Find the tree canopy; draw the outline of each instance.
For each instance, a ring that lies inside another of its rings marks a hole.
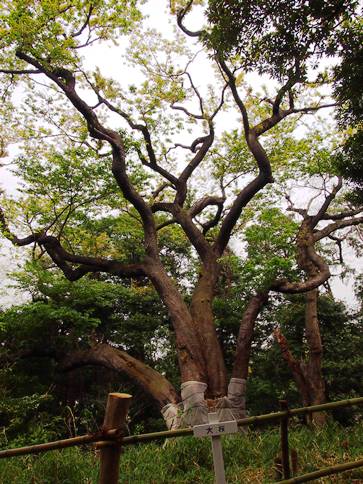
[[[345,76],[346,63],[355,56],[344,50],[344,42],[356,39],[357,2],[278,2],[277,9],[268,3],[208,1],[199,31],[188,26],[200,2],[171,2],[170,17],[176,32],[151,29],[141,4],[132,0],[99,2],[81,1],[66,5],[56,0],[6,2],[0,9],[0,74],[3,78],[1,115],[8,128],[3,137],[3,146],[15,144],[18,151],[9,157],[20,183],[18,195],[1,197],[0,222],[3,236],[15,245],[29,248],[28,256],[50,274],[50,282],[43,285],[35,311],[47,311],[47,324],[54,322],[72,351],[64,365],[69,369],[98,364],[121,371],[139,383],[157,403],[169,427],[205,421],[209,403],[239,418],[245,414],[245,390],[256,320],[266,306],[283,301],[283,294],[305,294],[305,333],[311,355],[300,369],[310,404],[325,400],[322,366],[322,345],[318,317],[319,290],[326,288],[333,267],[342,262],[342,244],[348,239],[359,247],[359,226],[363,220],[361,201],[346,197],[345,179],[335,160],[346,135],[330,121],[343,95],[352,100],[345,83],[356,90],[356,76]],[[158,333],[166,323],[171,332],[166,339],[175,350],[181,379],[166,375],[141,344],[137,353],[132,325]],[[88,281],[81,296],[88,304],[75,308],[58,272],[82,290],[81,280]],[[112,77],[92,53],[107,47],[118,72]],[[223,304],[233,308],[239,329],[225,330]],[[335,71],[323,66],[328,56],[337,57]],[[357,113],[348,102],[345,112]],[[46,271],[39,280],[48,281]],[[60,302],[55,290],[59,283]],[[154,299],[157,294],[164,308]]]

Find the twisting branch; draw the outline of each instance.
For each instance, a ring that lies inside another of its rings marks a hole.
[[[289,114],[302,113],[312,113],[317,111],[321,109],[329,108],[338,106],[340,104],[336,103],[326,103],[328,104],[323,104],[319,105],[306,107],[289,109]]]
[[[207,235],[205,234],[212,228],[218,225],[219,221],[220,221],[223,211],[223,204],[221,204],[217,206],[217,210],[215,216],[210,220],[206,222],[201,224],[203,229],[203,235]]]
[[[359,208],[354,210],[350,210],[334,214],[330,214],[326,213],[321,219],[322,220],[340,220],[348,217],[352,217],[359,214],[363,212],[363,208],[361,207]]]
[[[224,104],[224,99],[226,90],[229,85],[230,84],[226,83],[223,88],[221,94],[221,98],[219,103],[215,110],[210,117],[211,120],[213,120],[218,113],[220,111]]]
[[[147,126],[133,121],[130,115],[118,107],[114,105],[101,95],[100,91],[93,85],[89,79],[85,76],[88,83],[97,95],[100,104],[104,104],[109,109],[113,112],[119,115],[126,120],[130,127],[134,130],[140,131],[142,134],[144,139],[149,161],[144,156],[139,148],[136,148],[139,158],[143,165],[148,167],[162,176],[175,186],[177,183],[177,178],[159,165],[158,166],[157,160],[153,146],[150,133]]]
[[[175,143],[173,147],[169,148],[168,151],[169,152],[174,149],[179,148],[180,148],[194,152],[191,144],[190,146],[179,143]]]
[[[286,194],[285,193],[285,198],[287,201],[289,205],[288,204],[287,210],[290,211],[300,214],[303,218],[306,218],[308,214],[308,210],[304,209],[296,208],[293,204],[290,195]]]
[[[238,93],[235,76],[229,68],[223,58],[219,55],[218,60],[222,70],[227,76],[229,86],[235,101],[241,113],[246,141],[249,148],[257,163],[259,171],[258,176],[242,189],[234,201],[222,224],[214,246],[215,251],[221,256],[227,244],[233,229],[243,209],[254,196],[267,184],[273,182],[271,167],[269,159],[263,147],[258,140],[259,135],[265,130],[269,129],[282,119],[282,113],[274,116],[262,124],[258,125],[253,128],[250,126],[246,108]]]
[[[177,23],[180,29],[187,35],[191,37],[199,37],[203,34],[204,30],[194,31],[194,32],[189,30],[183,25],[183,21],[185,16],[190,10],[194,0],[190,0],[186,7],[180,10],[177,14]]]
[[[181,111],[185,113],[188,117],[195,119],[200,119],[200,120],[204,119],[204,118],[203,114],[199,114],[191,113],[189,110],[182,106],[176,105],[173,102],[170,106],[172,109]]]
[[[211,206],[221,206],[225,202],[225,198],[207,195],[199,200],[193,205],[189,211],[190,216],[193,218],[204,210],[206,207]]]
[[[135,148],[139,158],[142,164],[147,167],[158,173],[162,176],[167,180],[169,181],[169,186],[176,188],[176,187],[178,183],[178,179],[173,175],[169,172],[156,163],[151,163],[147,161],[140,148],[136,146]]]
[[[171,214],[172,213],[175,220],[180,224],[189,240],[198,253],[202,261],[202,262],[206,262],[215,257],[212,249],[210,245],[206,239],[203,234],[194,223],[191,216],[189,212],[176,203],[172,204]]]
[[[145,233],[144,242],[146,254],[155,260],[158,259],[158,250],[156,233],[154,219],[151,209],[141,196],[135,189],[130,180],[127,174],[125,160],[125,151],[121,134],[103,126],[92,109],[78,94],[75,89],[76,81],[75,77],[69,70],[61,68],[52,69],[43,66],[40,61],[18,50],[16,55],[21,59],[27,62],[43,72],[51,80],[60,87],[66,96],[79,113],[83,116],[87,123],[89,133],[93,137],[97,139],[108,141],[112,148],[112,172],[118,185],[126,199],[134,206],[141,216]]]
[[[199,101],[199,105],[200,109],[202,115],[204,115],[204,111],[203,100],[199,92],[199,91],[195,85],[191,76],[189,72],[186,71],[185,73],[187,76],[189,80],[191,86],[197,97]]]
[[[289,99],[289,104],[290,108],[294,109],[294,101],[292,89],[294,85],[301,81],[301,71],[298,59],[295,59],[295,65],[290,72],[289,78],[286,83],[282,86],[278,92],[276,97],[273,103],[272,112],[273,110],[273,115],[278,114],[280,107],[282,101],[285,95],[288,93]]]
[[[331,234],[327,237],[332,240],[336,243],[339,253],[339,261],[342,265],[344,263],[343,254],[342,242],[344,242],[345,238],[346,237],[338,237]]]
[[[184,169],[178,179],[177,186],[177,192],[175,200],[175,203],[182,207],[185,201],[187,193],[187,182],[190,177],[194,171],[200,164],[204,159],[208,152],[214,140],[214,128],[212,122],[209,122],[209,134],[202,138],[198,138],[193,142],[192,146],[192,150],[197,148],[200,143],[201,145],[193,158],[189,163]]]
[[[157,224],[156,230],[158,231],[166,227],[174,224],[177,223],[176,219],[174,218],[167,220],[158,225]]]
[[[271,285],[271,290],[282,293],[291,294],[295,294],[307,292],[316,288],[325,283],[330,277],[331,273],[328,265],[321,256],[316,253],[313,247],[308,247],[306,250],[306,255],[309,260],[316,268],[316,274],[315,274],[304,281],[294,282],[290,282],[285,279],[283,280],[278,280]]]
[[[167,202],[155,202],[151,207],[152,212],[155,213],[160,211],[167,212],[172,214],[173,213],[174,205],[173,203]]]
[[[15,53],[19,59],[23,60],[37,68],[57,85],[65,94],[71,102],[74,107],[82,114],[87,122],[89,130],[91,136],[97,139],[102,139],[107,141],[114,147],[115,147],[122,143],[120,136],[116,133],[102,126],[97,117],[90,106],[87,105],[78,95],[75,90],[76,81],[74,76],[71,71],[63,68],[57,68],[53,69],[44,67],[38,60],[19,50]]]
[[[71,37],[76,38],[74,37],[80,36],[83,32],[89,25],[90,20],[94,7],[93,5],[90,5],[85,21],[78,31],[75,32],[71,34]]]
[[[326,198],[324,202],[319,210],[316,215],[312,217],[311,224],[313,228],[320,222],[325,214],[331,203],[335,198],[337,194],[340,190],[342,187],[342,178],[340,177],[339,176],[337,185],[335,185],[333,189],[329,195]]]
[[[233,73],[230,69],[221,55],[217,57],[221,69],[226,76],[234,99],[241,113],[246,141],[249,148],[257,163],[259,170],[259,175],[242,190],[235,200],[223,223],[215,244],[215,250],[221,255],[228,242],[231,232],[237,221],[243,208],[255,195],[259,191],[268,183],[273,182],[270,161],[263,147],[258,139],[261,135],[272,128],[289,115],[294,113],[315,111],[324,107],[332,106],[332,104],[319,106],[315,106],[304,108],[295,108],[293,102],[291,89],[294,83],[298,82],[298,76],[289,80],[280,90],[273,104],[273,115],[252,127],[250,125],[246,108],[237,90],[236,79]],[[289,92],[290,102],[290,109],[281,111],[280,106],[281,102],[286,92]]]
[[[9,240],[12,244],[20,247],[29,245],[36,242],[38,237],[42,236],[42,233],[33,233],[27,237],[21,238],[17,237],[10,229],[7,223],[3,209],[0,206],[0,229],[3,236]]]
[[[319,188],[317,194],[316,194],[310,198],[307,204],[306,212],[306,216],[307,216],[314,201],[318,199],[322,194],[324,191],[324,189],[323,188]],[[305,216],[304,218],[306,218]]]
[[[236,224],[240,216],[243,209],[249,202],[266,184],[271,182],[270,172],[260,171],[259,175],[244,187],[237,196],[223,221],[218,235],[214,244],[214,249],[217,254],[221,255],[227,245],[231,235],[232,231]]]
[[[72,281],[80,279],[84,275],[91,272],[105,272],[114,274],[120,277],[142,277],[146,275],[143,264],[122,264],[116,260],[79,255],[67,252],[56,237],[47,235],[43,232],[39,232],[23,238],[20,238],[11,232],[6,222],[4,214],[2,209],[0,209],[0,223],[2,234],[16,246],[26,246],[35,243],[44,248],[53,261],[63,272],[67,279]],[[75,268],[71,267],[75,264],[79,266]]]
[[[362,223],[363,223],[363,216],[359,217],[354,217],[341,220],[337,220],[337,221],[333,223],[328,225],[320,230],[314,232],[314,241],[316,242],[322,239],[323,238],[328,236],[335,231],[343,228],[358,225]]]
[[[100,343],[92,347],[71,353],[64,357],[61,363],[61,367],[63,371],[70,371],[76,368],[88,365],[102,366],[116,371],[125,373],[139,383],[158,403],[161,408],[169,403],[178,403],[179,397],[171,383],[161,374],[139,360],[133,357],[126,352],[122,350],[105,343]]]
[[[285,95],[289,93],[290,108],[292,103],[293,106],[292,96],[292,92],[291,89],[298,81],[296,77],[297,76],[291,76],[286,83],[286,84],[281,87],[277,94],[275,99],[273,103],[272,110],[273,115],[277,115],[279,113],[281,104]]]
[[[0,73],[7,74],[16,75],[35,74],[39,74],[43,73],[39,70],[37,69],[0,69]]]
[[[227,65],[225,61],[221,55],[217,56],[218,63],[222,70],[227,76],[228,84],[231,90],[234,99],[241,113],[242,117],[245,134],[246,138],[248,136],[250,127],[249,123],[248,114],[245,106],[242,100],[239,95],[236,84],[236,80],[234,75]]]
[[[159,194],[163,192],[166,188],[175,188],[169,183],[165,183],[167,182],[163,183],[152,192],[152,196],[155,200],[159,195]]]
[[[330,273],[329,266],[319,254],[315,251],[315,243],[325,237],[329,237],[337,243],[340,251],[340,260],[342,261],[341,239],[330,235],[335,231],[345,227],[351,227],[363,223],[363,216],[356,217],[359,213],[363,212],[363,208],[344,212],[330,216],[327,211],[340,190],[342,186],[342,181],[339,177],[338,182],[327,196],[315,215],[309,215],[307,210],[295,209],[290,198],[287,194],[286,198],[289,204],[289,210],[299,213],[303,218],[297,236],[297,247],[298,251],[297,260],[299,268],[304,271],[307,277],[306,281],[294,282],[290,282],[286,280],[278,280],[270,287],[273,290],[284,293],[298,293],[310,291],[325,283],[330,278]],[[335,220],[335,222],[329,224],[319,230],[315,229],[316,225],[323,220]]]
[[[211,206],[217,206],[217,211],[214,217],[210,220],[204,223],[201,223],[203,230],[204,235],[213,227],[217,225],[220,219],[223,210],[223,206],[225,201],[225,197],[205,196],[193,205],[189,212],[190,216],[193,218],[203,211],[206,207]]]
[[[179,110],[183,112],[189,117],[196,119],[204,119],[205,117],[203,102],[202,96],[200,95],[199,91],[195,85],[191,76],[190,73],[185,70],[182,74],[187,76],[190,84],[199,101],[200,113],[202,114],[194,114],[189,111],[189,110],[182,106],[175,105],[175,103],[172,103],[171,106],[172,109]]]

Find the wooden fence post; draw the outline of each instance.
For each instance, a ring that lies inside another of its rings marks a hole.
[[[289,479],[291,476],[290,467],[289,452],[288,431],[289,415],[280,418],[280,424],[281,446],[281,455],[284,479]],[[280,408],[281,411],[288,411],[288,405],[286,400],[279,400]]]
[[[103,425],[102,427],[102,431],[118,428],[124,429],[126,422],[126,418],[132,395],[120,393],[110,393],[108,397]],[[118,484],[121,449],[121,444],[117,442],[109,442],[108,445],[102,446],[100,452],[100,471],[99,484]]]

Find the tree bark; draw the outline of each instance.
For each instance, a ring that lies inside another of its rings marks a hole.
[[[151,263],[147,269],[148,275],[159,295],[166,306],[172,322],[175,333],[176,343],[176,348],[181,377],[182,382],[191,381],[198,381],[207,383],[207,373],[205,364],[201,350],[198,336],[189,310],[184,300],[175,284],[165,270],[161,263]]]
[[[305,307],[305,322],[306,338],[309,351],[309,355],[307,361],[303,363],[304,371],[309,382],[309,385],[311,389],[311,403],[312,405],[325,403],[326,399],[325,394],[325,385],[321,367],[323,350],[318,319],[318,290],[316,289],[305,294],[305,298],[306,302]],[[326,415],[323,413],[312,414],[312,421],[318,425],[323,425],[326,421]]]
[[[218,339],[214,322],[213,306],[213,301],[215,294],[215,288],[219,273],[219,269],[217,263],[211,263],[202,267],[198,282],[193,293],[190,308],[191,315],[198,337],[206,371],[207,379],[207,397],[212,399],[221,397],[227,394],[227,374],[222,351],[221,346]]]
[[[305,333],[308,349],[308,354],[306,359],[296,360],[293,356],[288,346],[287,340],[282,334],[279,328],[274,331],[274,335],[280,347],[282,354],[290,369],[300,394],[304,406],[315,405],[321,404],[326,402],[324,377],[323,377],[321,367],[323,350],[322,345],[318,320],[317,304],[318,302],[318,290],[316,289],[305,294]],[[316,425],[321,426],[326,423],[326,414],[321,412],[317,412],[310,415],[308,420]]]
[[[295,358],[289,348],[288,343],[285,337],[281,331],[279,327],[274,330],[274,336],[278,344],[279,344],[283,359],[286,361],[291,371],[297,387],[301,397],[303,406],[311,406],[311,392],[309,388],[309,384],[307,380],[300,361]]]
[[[174,388],[168,380],[162,375],[147,365],[127,354],[126,352],[105,343],[102,343],[85,350],[81,350],[70,354],[64,358],[61,367],[63,371],[69,371],[76,368],[87,365],[96,365],[105,367],[126,374],[137,382],[148,392],[161,408],[170,403],[177,404],[180,400],[179,396]]]
[[[321,368],[323,350],[318,319],[318,289],[316,288],[305,293],[305,333],[308,349],[308,358],[301,364],[306,378],[309,383],[311,404],[318,404],[325,403],[326,399],[325,394],[325,386]],[[315,218],[307,217],[304,221],[298,236],[299,259],[298,260],[299,266],[304,269],[309,278],[315,278],[318,272],[318,269],[315,257],[313,227],[315,226],[316,222]],[[326,420],[325,414],[320,413],[312,414],[312,421],[318,425],[323,425]]]
[[[253,334],[256,320],[261,310],[268,300],[268,291],[261,292],[253,296],[250,300],[245,310],[241,321],[237,343],[232,375],[233,378],[242,378],[246,380],[248,376],[248,371]]]
[[[321,368],[323,351],[318,320],[318,287],[309,287],[309,291],[305,293],[305,333],[308,350],[307,358],[299,361],[295,360],[290,351],[286,340],[279,331],[275,331],[275,336],[280,346],[284,358],[287,362],[290,368],[302,398],[303,405],[311,405],[325,403],[326,399],[325,394],[325,386]],[[299,267],[305,272],[309,279],[303,284],[308,288],[307,282],[317,280],[324,272],[322,261],[326,265],[322,258],[315,251],[315,239],[314,228],[319,221],[323,216],[331,200],[327,199],[315,217],[309,216],[305,214],[297,236],[298,262]],[[326,421],[326,416],[322,413],[316,413],[311,416],[312,422],[318,425],[323,425]]]

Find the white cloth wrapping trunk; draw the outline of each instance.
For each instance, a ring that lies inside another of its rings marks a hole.
[[[207,384],[202,382],[194,381],[188,381],[181,384],[181,391],[182,403],[178,404],[170,403],[164,406],[161,411],[168,429],[172,430],[182,427],[192,426],[208,422],[208,407],[205,398],[205,392],[207,388]],[[245,401],[246,379],[231,378],[228,387],[228,395],[217,400],[215,411],[217,412],[219,421],[237,420],[246,417]]]
[[[181,384],[181,395],[184,409],[183,418],[183,425],[188,426],[192,426],[209,422],[208,421],[208,410],[204,395],[207,388],[207,384],[196,381],[188,381]]]
[[[246,380],[238,378],[231,378],[228,387],[228,399],[231,405],[231,410],[235,419],[237,420],[246,417],[246,400],[245,396],[246,392]]]
[[[215,409],[216,414],[217,412],[218,420],[219,422],[235,420],[235,418],[232,409],[232,405],[228,398],[229,397],[223,397],[216,400]]]
[[[161,412],[165,421],[168,430],[172,430],[180,428],[182,412],[182,404],[168,403],[170,404],[165,405],[161,410]]]

